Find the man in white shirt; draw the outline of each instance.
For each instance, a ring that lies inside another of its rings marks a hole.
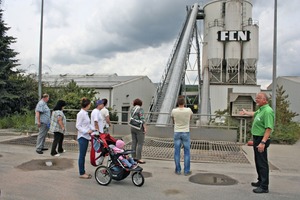
[[[102,108],[103,102],[102,100],[98,100],[97,99],[95,107],[96,106],[93,110],[91,114],[91,125],[93,129],[99,131],[101,133],[105,132],[103,130],[103,120],[102,116],[100,112],[101,108]]]
[[[108,100],[104,98],[103,100],[102,98],[103,108],[100,110],[103,121],[103,129],[104,133],[109,133],[109,128],[111,125],[109,113],[108,109],[106,107]]]
[[[171,113],[171,116],[173,120],[174,126],[174,153],[175,169],[175,173],[179,175],[181,174],[180,155],[181,148],[181,144],[183,145],[184,153],[184,175],[187,176],[191,174],[190,167],[190,122],[193,113],[191,109],[187,107],[185,107],[185,97],[183,96],[179,96],[178,99],[177,104],[178,102],[178,107],[173,109]]]
[[[104,133],[103,128],[103,119],[101,115],[100,111],[103,107],[103,101],[101,100],[97,100],[94,108],[91,114],[91,128],[92,126],[93,130],[97,130],[100,134],[103,133]],[[102,156],[94,161],[97,162],[94,164],[98,165],[101,165],[103,163],[104,157],[105,156]],[[95,152],[95,153],[94,157],[96,158],[102,153]]]

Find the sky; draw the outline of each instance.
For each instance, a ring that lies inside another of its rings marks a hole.
[[[110,74],[115,73],[120,76],[131,75],[146,75],[154,82],[160,81],[176,40],[186,17],[186,7],[197,3],[201,6],[205,5],[209,0],[196,1],[192,0],[82,0],[44,0],[43,50],[42,51],[43,73],[56,74]],[[42,0],[2,0],[3,20],[10,29],[6,34],[16,38],[17,42],[10,46],[19,53],[18,57],[20,66],[17,68],[25,70],[29,73],[37,73],[39,64],[41,5]],[[300,4],[299,0],[290,0],[286,1],[278,1],[277,10],[277,76],[300,76],[300,54],[300,27],[297,22],[300,17],[298,10]],[[257,82],[264,89],[272,82],[273,64],[274,0],[252,0],[253,6],[252,17],[259,22],[259,54]],[[199,31],[203,30],[200,25]]]

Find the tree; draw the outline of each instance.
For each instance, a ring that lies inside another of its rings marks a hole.
[[[272,134],[272,141],[276,143],[283,143],[292,144],[296,142],[299,138],[300,134],[300,129],[299,125],[295,122],[291,121],[294,117],[300,115],[296,113],[289,110],[290,101],[289,103],[288,99],[287,101],[288,95],[284,93],[286,92],[283,88],[283,86],[278,87],[277,85],[276,94],[276,119],[274,132]],[[270,105],[272,105],[272,103],[270,100]]]
[[[14,70],[15,67],[18,66],[17,61],[18,63],[18,59],[14,58],[19,54],[9,47],[11,44],[16,42],[16,38],[15,38],[11,36],[7,36],[6,33],[10,28],[6,26],[2,18],[3,14],[3,11],[0,7],[0,117],[10,113],[14,111],[13,103],[17,98],[18,100],[18,95],[13,94],[12,92],[15,88],[13,84],[11,83],[9,79],[10,77],[19,73],[18,70]],[[0,4],[1,4],[1,0],[0,0]]]

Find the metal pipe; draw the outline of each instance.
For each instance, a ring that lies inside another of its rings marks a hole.
[[[274,113],[275,119],[274,117],[275,121],[274,124],[276,121],[276,89],[277,85],[276,81],[277,65],[277,0],[274,0],[274,30],[273,47],[273,69],[272,92],[272,106]]]
[[[42,96],[42,48],[43,32],[43,14],[44,0],[42,0],[41,7],[41,16],[40,33],[40,40],[39,57],[39,63],[38,80],[38,98],[39,100]]]

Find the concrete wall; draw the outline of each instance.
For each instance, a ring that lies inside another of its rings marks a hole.
[[[191,139],[196,140],[222,141],[236,142],[237,140],[237,130],[235,129],[228,129],[214,128],[194,127],[196,128],[191,128]],[[173,127],[157,127],[154,125],[149,125],[148,128],[147,136],[151,137],[168,138],[173,138]],[[113,123],[111,130],[111,135],[117,137],[124,137],[130,135],[130,128],[128,125],[114,124]],[[75,122],[67,122],[67,132],[70,134],[76,134]]]

